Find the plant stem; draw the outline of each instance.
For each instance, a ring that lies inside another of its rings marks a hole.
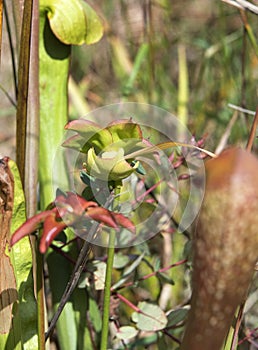
[[[19,91],[17,103],[17,111],[16,132],[17,150],[16,155],[16,159],[20,174],[23,187],[24,187],[25,173],[26,139],[27,117],[28,94],[29,84],[30,58],[30,48],[31,32],[32,14],[33,4],[32,0],[27,0],[24,4],[21,38],[19,61],[18,76],[18,91]]]
[[[84,268],[87,262],[91,248],[91,244],[89,243],[96,233],[99,226],[99,222],[95,222],[92,226],[89,232],[88,237],[89,241],[85,241],[82,247],[75,265],[72,274],[66,287],[57,310],[54,316],[51,321],[50,325],[45,335],[45,340],[47,340],[51,334],[66,304],[78,283],[79,279]],[[112,197],[109,197],[105,203],[104,208],[107,208],[110,204],[112,200]]]
[[[256,135],[256,131],[258,123],[258,109],[257,107],[256,111],[252,126],[249,136],[249,137],[246,148],[247,150],[247,151],[251,152],[252,148]]]
[[[178,60],[179,66],[178,89],[178,108],[177,113],[178,117],[181,122],[181,124],[179,124],[178,136],[179,140],[184,139],[185,135],[184,136],[185,131],[184,128],[187,124],[188,107],[187,106],[189,98],[189,82],[187,62],[186,51],[185,46],[181,45],[178,48]]]
[[[5,0],[4,0],[0,2],[2,2],[6,24],[6,26],[8,38],[11,54],[12,70],[12,74],[14,87],[15,101],[15,106],[17,102],[18,90],[18,84],[17,73],[15,57],[15,52],[12,35],[8,11],[7,10],[7,5]],[[19,18],[15,16],[15,19],[16,23],[19,19],[21,25],[21,11],[19,11]],[[20,30],[19,32],[19,36],[16,37],[19,38],[20,38]],[[20,28],[21,30],[21,26],[20,24]],[[15,3],[14,6],[15,8]]]
[[[116,229],[112,229],[110,233],[109,240],[108,252],[106,272],[105,281],[104,298],[103,307],[102,326],[101,341],[100,350],[106,350],[108,345],[109,322],[110,304],[111,291],[112,277],[112,272],[115,250]],[[121,190],[120,183],[117,183],[114,189],[115,198],[112,204],[114,210],[119,208],[119,195]]]
[[[43,268],[43,257],[37,250],[36,260],[36,264],[37,272],[36,276],[37,280],[36,282],[37,292],[38,316],[38,349],[40,350],[44,350],[45,348],[45,339],[44,335],[45,329],[45,322],[44,324],[45,317],[44,312],[45,308],[44,291],[44,287],[43,272],[42,274]]]
[[[105,284],[104,295],[103,316],[102,324],[101,343],[100,350],[107,350],[108,340],[109,320],[110,298],[111,293],[112,273],[115,249],[115,244],[116,232],[113,228],[110,233],[109,242],[108,255],[106,271]]]

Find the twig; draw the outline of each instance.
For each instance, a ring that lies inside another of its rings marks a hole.
[[[12,37],[10,24],[9,17],[7,9],[7,5],[5,0],[3,0],[4,16],[5,16],[7,31],[10,48],[11,54],[11,58],[13,74],[13,78],[14,86],[16,100],[17,102],[18,92],[18,86],[17,71],[16,67],[15,58],[14,47]]]
[[[13,105],[16,109],[17,105],[15,101],[11,96],[2,85],[0,85],[0,89],[4,94],[12,105]]]
[[[249,342],[252,337],[255,337],[257,340],[256,332],[258,331],[258,327],[256,328],[252,329],[254,330],[249,330],[249,329],[244,333],[248,334],[242,339],[238,341],[238,345],[240,345],[246,341],[248,341]]]
[[[230,103],[228,103],[228,107],[229,107],[240,112],[251,115],[255,116],[254,115],[257,113],[254,111],[252,111],[241,107]]]
[[[83,246],[81,250],[75,266],[69,281],[63,294],[60,303],[56,312],[53,318],[52,319],[48,329],[46,333],[45,334],[45,341],[47,340],[52,333],[59,318],[66,304],[74,290],[77,284],[81,274],[84,269],[85,266],[90,252],[90,243],[87,241],[85,241]],[[92,226],[96,231],[99,224],[100,223],[95,223],[97,224]]]
[[[235,0],[242,8],[255,14],[258,15],[258,6],[256,6],[248,1],[244,0]]]
[[[256,135],[256,131],[258,123],[258,109],[257,107],[256,111],[252,126],[249,137],[246,148],[247,151],[251,152],[253,143]]]
[[[232,128],[234,125],[238,117],[238,111],[236,110],[233,114],[233,115],[228,124],[225,131],[222,136],[219,142],[219,143],[216,148],[215,153],[216,154],[220,154],[223,149],[224,149],[226,145],[231,132]]]
[[[138,279],[137,281],[131,281],[117,288],[111,287],[111,291],[116,291],[122,289],[126,287],[132,286],[141,281],[143,281],[151,277],[155,276],[159,273],[163,273],[167,271],[172,268],[179,266],[186,263],[188,259],[184,259],[168,266],[162,268],[146,275],[139,278]]]
[[[256,6],[248,1],[244,0],[221,0],[221,1],[233,6],[241,10],[249,11],[250,12],[254,14],[258,15],[258,6]]]
[[[221,0],[221,1],[233,6],[239,9],[244,10],[244,7],[239,4],[234,0]]]
[[[165,335],[169,337],[175,342],[180,345],[181,343],[181,341],[175,337],[175,336],[171,334],[165,329],[162,330],[162,331]]]
[[[230,350],[232,350],[236,349],[238,340],[238,336],[241,323],[243,316],[244,307],[245,303],[243,302],[240,306],[237,315],[236,325],[235,325],[233,334],[232,341],[231,345]]]

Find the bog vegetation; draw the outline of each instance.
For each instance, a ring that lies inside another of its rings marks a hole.
[[[36,349],[78,350],[83,349],[151,349],[200,349],[258,349],[257,280],[255,269],[257,245],[257,158],[256,125],[258,59],[256,6],[241,7],[241,1],[217,1],[209,4],[206,0],[172,2],[168,0],[121,1],[47,0],[4,1],[0,2],[2,39],[1,46],[0,177],[1,217],[0,238],[0,348],[5,350]],[[98,108],[121,102],[156,106],[173,114],[191,132],[191,139],[184,138],[185,134],[179,129],[177,144],[165,139],[127,114],[123,119],[100,125]],[[179,225],[194,174],[189,169],[189,158],[206,161],[207,185],[196,237],[193,226],[182,231]],[[159,193],[174,186],[166,176],[158,178],[140,158],[146,155],[166,171],[168,166],[157,151],[164,151],[178,183],[180,205],[172,215]],[[151,225],[141,226],[141,234],[146,238],[138,244],[131,245],[138,233],[137,225],[151,216],[158,209],[159,234],[151,234]],[[69,157],[64,160],[62,149],[76,150],[79,155],[75,168]],[[91,244],[99,236],[102,245]],[[221,287],[220,291],[212,289],[211,283]],[[199,330],[207,325],[207,335]],[[213,296],[217,297],[217,305],[211,302]],[[65,137],[64,128],[72,133]],[[206,317],[199,312],[206,309]]]

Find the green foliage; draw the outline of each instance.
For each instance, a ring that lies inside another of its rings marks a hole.
[[[37,328],[37,310],[34,292],[33,273],[32,257],[31,246],[28,238],[27,238],[19,242],[12,250],[7,249],[6,253],[10,258],[11,266],[13,269],[16,282],[17,294],[18,299],[13,306],[13,321],[11,329],[7,334],[0,334],[0,348],[8,350],[10,349],[17,350],[33,350],[38,347]],[[24,195],[18,169],[16,165],[12,160],[8,162],[12,174],[14,178],[14,202],[11,227],[11,234],[25,221],[26,216]]]
[[[64,127],[69,119],[81,117],[87,111],[118,100],[151,103],[178,113],[179,118],[187,123],[192,132],[199,136],[208,133],[207,148],[212,149],[221,141],[226,127],[230,127],[226,144],[245,143],[249,128],[249,116],[243,114],[231,124],[233,111],[226,105],[230,102],[253,110],[256,105],[257,47],[255,35],[257,31],[257,17],[250,15],[246,16],[245,33],[237,10],[219,2],[207,5],[203,0],[197,8],[194,2],[188,1],[182,6],[163,0],[155,2],[133,2],[99,1],[94,5],[102,10],[101,17],[105,20],[106,35],[99,45],[73,48],[73,58],[70,66],[71,45],[94,44],[103,36],[102,23],[94,10],[83,0],[41,0],[40,5],[40,166],[40,193],[41,211],[54,197],[53,188],[61,185],[63,190],[68,189],[70,172],[63,160],[56,152],[63,140]],[[112,319],[104,321],[116,330],[109,339],[109,347],[120,349],[178,349],[188,311],[187,307],[181,307],[189,298],[189,274],[191,263],[185,264],[185,258],[189,258],[189,231],[184,236],[176,231],[177,225],[176,220],[168,227],[163,227],[160,235],[140,246],[116,251],[112,272],[110,310]],[[87,172],[97,164],[94,175],[101,176],[106,169],[115,173],[111,181],[125,177],[135,170],[143,177],[147,174],[143,165],[134,160],[135,157],[152,153],[156,148],[141,147],[141,136],[138,129],[121,130],[119,123],[106,128],[88,122],[86,130],[70,129],[79,132],[79,138],[70,139],[70,147],[88,154],[88,169],[79,172],[85,186],[82,197],[87,198],[94,196],[88,185],[93,184],[98,192],[101,188],[102,183]],[[99,349],[102,328],[102,301],[107,267],[105,251],[98,247],[85,267],[85,273],[73,295],[67,303],[56,328],[60,350]],[[36,309],[32,285],[32,257],[29,243],[27,239],[18,242],[9,254],[17,281],[19,303],[13,308],[14,318],[14,327],[9,334],[0,336],[0,348],[10,350],[37,349]],[[49,277],[46,281],[49,292],[46,298],[53,300],[49,307],[49,319],[57,309],[77,257],[80,240],[72,241],[74,234],[67,230],[60,240],[54,242],[46,257]],[[140,203],[137,212],[131,204],[125,209],[136,225],[151,216],[157,205],[159,188],[150,193],[148,200]],[[13,231],[25,221],[23,192],[16,176],[15,209],[13,215]],[[125,148],[127,152],[116,151],[114,159],[103,166],[102,150],[108,159],[114,150],[107,147],[115,141],[119,149]],[[256,327],[257,313],[251,310],[252,316],[247,329],[241,329],[240,339]],[[121,189],[120,204],[128,199],[128,183]],[[180,144],[160,143],[160,149],[168,149]],[[226,348],[230,350],[233,333],[232,328]],[[182,183],[180,191],[188,192],[187,183]],[[121,241],[128,236],[128,230],[122,230]],[[162,218],[171,215],[164,209],[160,214]],[[134,135],[136,143],[123,140]],[[113,169],[119,160],[123,169]],[[69,70],[71,75],[68,100],[68,80]],[[106,236],[108,241],[110,231],[106,229]],[[147,232],[151,228],[147,226],[142,229]],[[70,114],[68,119],[68,104],[70,109]],[[106,199],[104,194],[100,201]]]
[[[67,86],[70,62],[71,44],[92,44],[100,39],[103,31],[101,22],[93,9],[83,1],[75,0],[73,1],[40,1],[40,8],[39,66],[40,102],[40,163],[39,170],[41,191],[40,195],[41,209],[44,210],[47,204],[52,201],[54,197],[53,188],[58,184],[63,190],[69,187],[67,170],[62,156],[56,157],[56,153],[61,143],[64,133],[63,129],[68,120],[68,103]],[[82,349],[86,346],[90,348],[91,341],[86,326],[86,315],[82,316],[82,312],[77,312],[78,306],[76,301],[81,300],[81,307],[86,308],[87,301],[82,290],[76,292],[77,298],[67,303],[57,325],[59,341],[63,349]],[[51,276],[50,281],[54,310],[58,307],[61,296],[69,277],[71,270],[67,261],[53,252],[48,257],[48,266]],[[75,248],[71,245],[68,250],[72,255]],[[51,278],[57,273],[60,278]],[[55,168],[53,172],[53,164],[55,164]],[[62,272],[58,272],[59,268]]]
[[[165,328],[167,323],[167,319],[165,314],[161,308],[158,305],[150,303],[145,302],[141,302],[137,305],[140,310],[140,311],[132,313],[132,318],[133,322],[135,322],[137,326],[137,328],[143,331],[156,331],[161,330]]]
[[[63,43],[69,45],[81,45],[85,43],[89,45],[99,41],[103,34],[103,27],[99,17],[93,9],[85,1],[79,0],[69,0],[65,1],[53,0],[40,0],[40,8],[42,12],[47,13],[51,29],[57,38]]]
[[[123,326],[119,328],[117,333],[116,336],[118,339],[127,340],[133,338],[137,335],[137,331],[134,327],[128,326]]]

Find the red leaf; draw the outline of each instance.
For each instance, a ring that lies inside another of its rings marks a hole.
[[[41,253],[45,253],[47,249],[56,236],[64,230],[67,226],[63,221],[56,221],[56,218],[55,213],[52,213],[46,217],[44,222],[43,233],[40,243],[40,245],[39,249]]]
[[[94,208],[89,208],[86,213],[87,216],[94,220],[102,223],[114,228],[117,228],[117,226],[116,222],[113,217],[111,212],[104,208],[98,207]]]
[[[80,132],[84,132],[84,131],[88,132],[90,127],[92,127],[94,131],[94,129],[101,130],[101,127],[97,124],[91,121],[84,119],[81,118],[81,119],[72,120],[65,125],[65,129]]]
[[[112,213],[113,216],[117,224],[127,229],[133,233],[134,235],[136,232],[135,227],[132,221],[123,215],[119,213]]]
[[[32,234],[46,218],[48,216],[53,212],[50,210],[46,210],[48,211],[44,211],[30,218],[21,226],[15,231],[11,238],[10,245],[12,246],[21,239],[27,235]]]
[[[78,215],[82,215],[85,210],[90,207],[97,207],[98,205],[96,202],[90,201],[85,200],[84,198],[72,192],[67,192],[68,198],[67,196],[66,203],[69,204],[73,209],[74,213]]]

